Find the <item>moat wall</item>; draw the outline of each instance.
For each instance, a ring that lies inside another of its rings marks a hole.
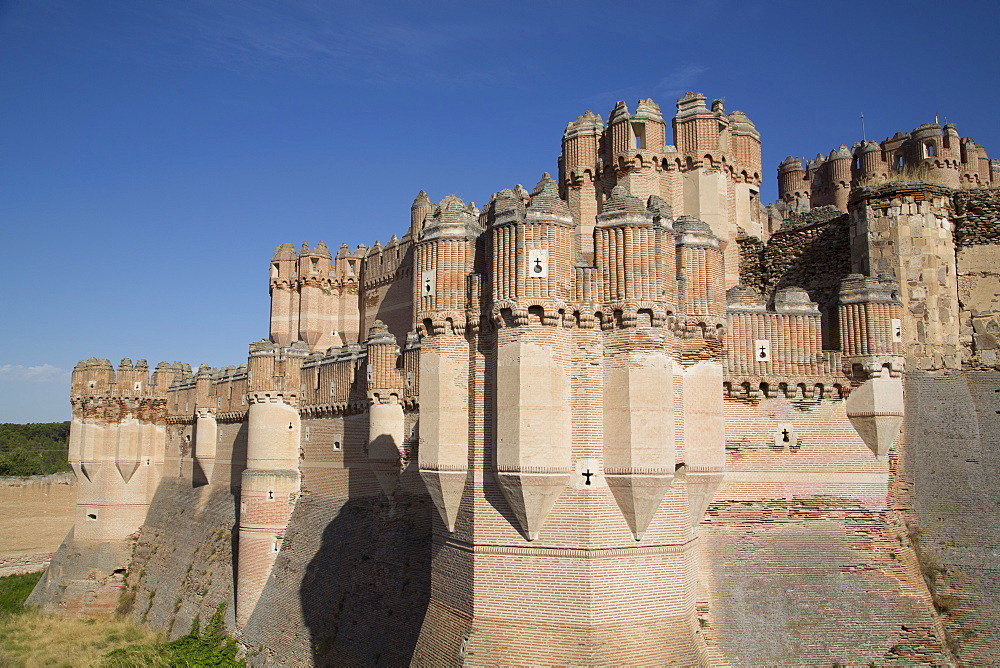
[[[916,544],[923,573],[938,606],[948,611],[941,618],[955,656],[966,665],[993,665],[1000,656],[1000,516],[997,512],[1000,496],[1000,371],[935,373],[915,372],[906,376],[907,446],[900,451],[900,502],[909,521],[909,534]]]

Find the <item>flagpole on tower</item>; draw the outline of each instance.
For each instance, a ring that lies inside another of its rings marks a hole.
[[[863,111],[860,116],[861,120],[862,127],[863,139],[865,141],[867,141],[865,126],[864,116]]]

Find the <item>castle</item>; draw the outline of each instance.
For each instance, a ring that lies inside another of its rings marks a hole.
[[[998,611],[986,594],[1000,579],[987,563],[964,585],[947,577],[950,552],[928,573],[929,545],[948,533],[928,518],[950,493],[926,482],[935,430],[910,428],[937,419],[939,378],[984,394],[996,360],[1000,198],[995,185],[1000,166],[951,126],[925,125],[877,145],[868,141],[807,164],[789,158],[778,168],[780,203],[762,207],[760,134],[746,115],[691,92],[678,100],[667,145],[667,121],[653,100],[616,104],[607,121],[588,111],[565,127],[557,179],[545,173],[533,190],[501,189],[481,210],[452,195],[435,204],[421,191],[403,236],[365,248],[279,245],[270,263],[270,339],[251,344],[247,364],[217,369],[179,364],[83,360],[73,372],[70,459],[79,481],[78,520],[31,599],[48,610],[117,610],[177,634],[229,600],[229,623],[254,663],[672,665],[868,663],[907,665],[977,659],[999,650]],[[917,164],[944,175],[937,182],[892,180],[901,167]],[[970,443],[992,438],[990,410],[981,410]],[[946,511],[960,517],[981,510],[975,497]],[[980,548],[996,538],[986,519]],[[942,410],[939,432],[958,419]]]

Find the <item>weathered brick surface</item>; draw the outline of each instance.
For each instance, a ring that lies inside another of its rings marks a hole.
[[[907,665],[940,663],[950,660],[927,589],[921,578],[915,552],[909,547],[885,480],[893,474],[889,459],[874,457],[847,421],[842,400],[795,402],[782,398],[763,399],[755,405],[733,399],[726,402],[727,474],[699,528],[699,615],[711,662],[733,665],[818,665],[838,662],[848,665]],[[786,446],[774,436],[791,425],[791,439]]]

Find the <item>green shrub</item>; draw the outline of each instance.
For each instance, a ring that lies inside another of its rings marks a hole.
[[[223,619],[225,604],[221,604],[203,632],[200,628],[199,619],[195,619],[190,633],[175,640],[154,645],[139,645],[118,649],[106,654],[100,666],[106,668],[130,668],[134,666],[193,667],[219,667],[244,666],[244,661],[237,661],[236,656],[238,649],[235,641],[226,635]]]

